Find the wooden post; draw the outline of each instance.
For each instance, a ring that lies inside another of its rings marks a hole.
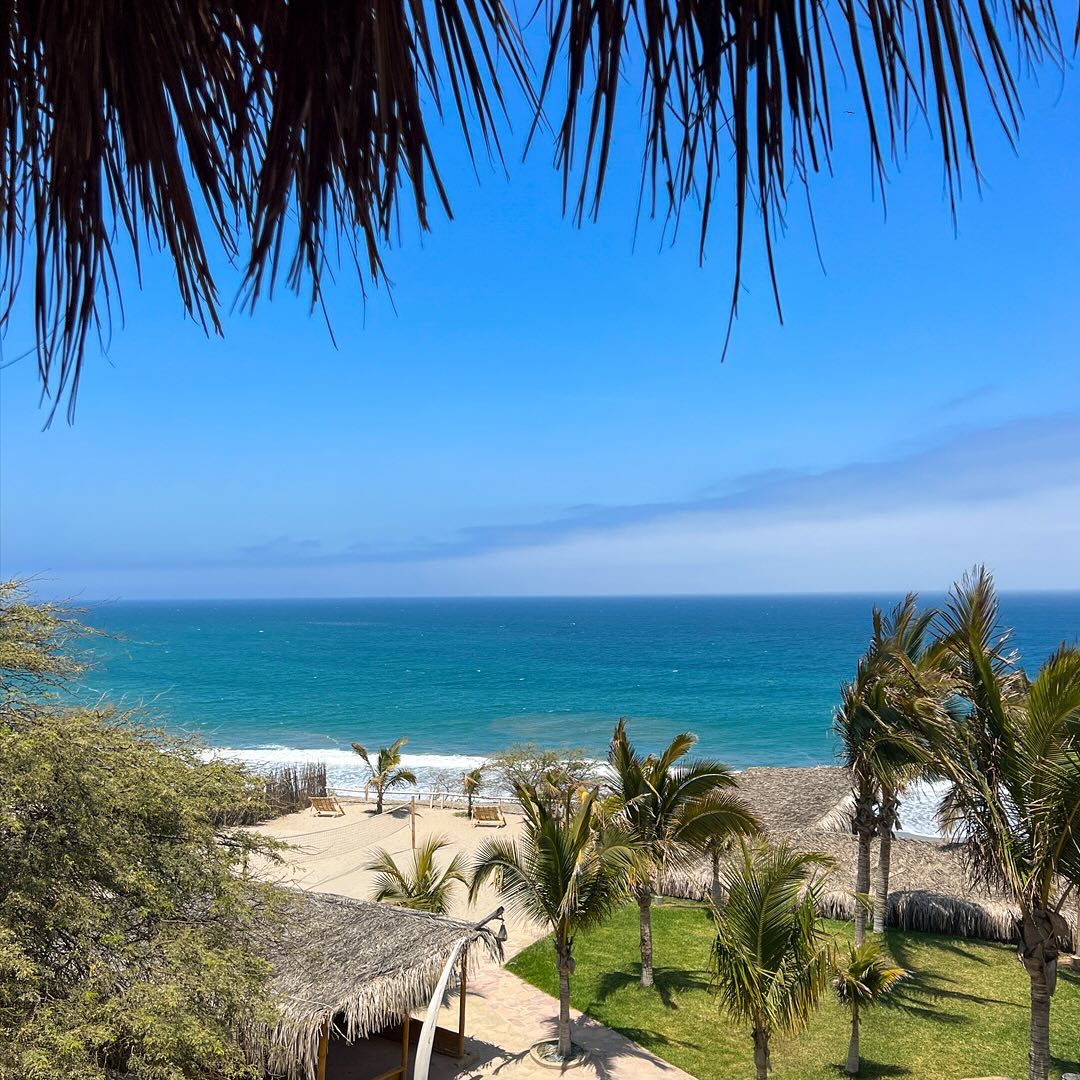
[[[401,1058],[401,1080],[407,1080],[407,1076],[409,1057],[410,1015],[406,1012],[403,1022],[403,1036]]]
[[[330,1022],[328,1018],[324,1023],[320,1032],[318,1052],[317,1080],[326,1080],[326,1072],[329,1036],[329,1026]]]
[[[459,1024],[457,1046],[457,1058],[463,1058],[465,1054],[466,993],[467,987],[467,952],[463,951],[461,957],[461,974],[459,990]]]
[[[415,795],[411,797],[410,804],[411,830],[411,840],[413,851],[416,847],[416,802]]]

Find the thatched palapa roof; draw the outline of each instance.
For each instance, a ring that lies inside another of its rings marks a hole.
[[[847,816],[851,801],[852,777],[846,768],[830,766],[807,767],[752,767],[738,773],[739,795],[755,813],[770,836],[797,835],[809,829],[848,829]]]
[[[321,1029],[328,1020],[348,1040],[367,1037],[412,1011],[426,1008],[445,964],[459,941],[465,937],[468,960],[485,956],[501,962],[503,945],[492,929],[472,923],[378,903],[322,893],[300,892],[281,925],[267,931],[259,947],[273,968],[269,986],[278,1004],[280,1019],[275,1028],[251,1031],[247,1040],[253,1061],[272,1072],[292,1077],[314,1077]]]
[[[811,768],[749,768],[738,775],[740,795],[762,822],[770,839],[785,839],[801,850],[827,853],[835,863],[827,875],[821,905],[823,914],[833,918],[852,919],[855,902],[852,890],[857,844],[850,831],[851,777],[845,768],[820,766]],[[887,923],[901,928],[1012,943],[1016,911],[1003,895],[969,880],[961,844],[923,838],[899,837],[893,839]],[[657,884],[662,894],[705,901],[711,893],[712,875],[709,859],[664,875]],[[1080,926],[1072,931],[1080,939]]]

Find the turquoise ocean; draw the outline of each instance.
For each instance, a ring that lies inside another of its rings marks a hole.
[[[351,742],[377,747],[407,735],[405,761],[419,772],[422,786],[438,769],[459,773],[510,744],[525,742],[603,753],[615,719],[625,716],[640,747],[654,750],[682,730],[697,733],[700,751],[734,765],[812,765],[836,760],[829,724],[841,680],[849,677],[868,637],[871,604],[893,604],[894,595],[695,598],[209,601],[112,603],[91,607],[86,620],[116,637],[94,641],[94,666],[84,681],[83,695],[145,704],[168,729],[195,733],[218,751],[258,765],[325,761],[332,785],[358,787],[362,776]],[[1002,619],[1015,626],[1024,664],[1032,672],[1061,641],[1080,638],[1080,594],[1002,594]]]

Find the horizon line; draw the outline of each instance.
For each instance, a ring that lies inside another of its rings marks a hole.
[[[867,588],[835,590],[718,592],[712,593],[671,593],[461,594],[340,595],[234,596],[204,596],[174,597],[166,596],[81,598],[77,593],[66,598],[93,605],[137,603],[245,603],[345,601],[378,602],[433,602],[612,600],[679,600],[868,597],[883,594],[902,596],[909,592],[930,596],[948,596],[948,590],[936,589]],[[1059,588],[1028,588],[996,589],[999,596],[1080,596],[1080,587],[1068,586]]]

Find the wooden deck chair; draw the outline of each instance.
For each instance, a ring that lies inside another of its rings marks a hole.
[[[311,797],[310,801],[312,810],[316,816],[344,816],[345,813],[336,797],[330,796],[325,797]]]
[[[473,806],[473,822],[474,826],[485,824],[497,827],[504,827],[506,823],[500,804],[488,806]]]

